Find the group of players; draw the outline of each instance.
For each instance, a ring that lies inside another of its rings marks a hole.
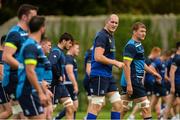
[[[12,115],[14,119],[52,119],[53,110],[58,103],[63,103],[64,108],[54,119],[60,119],[66,115],[66,119],[75,119],[76,112],[78,108],[78,101],[77,97],[78,93],[77,74],[77,65],[75,57],[79,54],[79,45],[73,38],[71,34],[65,33],[61,35],[57,44],[55,47],[51,48],[51,41],[47,38],[44,37],[46,27],[45,22],[45,18],[37,15],[38,8],[34,6],[26,4],[22,4],[17,13],[19,21],[16,25],[12,27],[5,37],[2,37],[1,42],[2,44],[5,39],[1,52],[1,57],[0,74],[1,78],[0,95],[0,119],[5,119]],[[179,99],[180,91],[179,87],[180,83],[180,42],[177,43],[177,49],[175,54],[169,62],[169,68],[166,73],[166,62],[169,58],[170,54],[165,53],[160,56],[160,48],[154,48],[148,60],[147,64],[145,63],[144,50],[141,41],[145,39],[146,33],[146,26],[142,23],[138,22],[133,25],[132,30],[133,32],[132,37],[125,46],[123,54],[123,63],[115,59],[115,41],[113,35],[117,28],[119,23],[118,15],[112,14],[107,17],[104,28],[96,34],[92,48],[87,53],[85,57],[85,63],[86,75],[84,81],[84,86],[88,93],[88,97],[89,103],[87,113],[85,119],[96,119],[100,111],[105,104],[105,96],[109,97],[109,100],[112,104],[111,119],[122,119],[127,111],[129,110],[131,101],[135,102],[142,111],[142,115],[144,119],[152,119],[150,104],[154,106],[162,95],[166,105],[163,118],[167,118],[174,98],[177,100],[173,104],[173,108],[176,108],[175,112],[178,119],[180,113],[178,112],[180,104]],[[118,88],[112,74],[112,66],[116,66],[118,68],[123,68],[123,73],[121,83],[123,93],[121,97]],[[165,81],[170,81],[171,89],[168,89],[170,93],[168,100],[167,98]],[[151,103],[148,98],[146,91],[153,92]],[[68,50],[65,55],[64,50]],[[147,72],[144,77],[145,71]]]

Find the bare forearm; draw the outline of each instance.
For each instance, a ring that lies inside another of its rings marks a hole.
[[[32,86],[36,89],[38,93],[42,93],[42,90],[38,82],[38,79],[36,75],[35,71],[31,70],[28,70],[27,73],[27,77]]]
[[[103,55],[98,55],[100,56],[96,57],[95,61],[96,59],[96,61],[104,64],[108,64],[115,65],[115,60],[113,60],[108,58]]]
[[[73,73],[69,73],[71,74],[68,74],[68,76],[71,81],[73,85],[73,86],[77,86],[77,82],[75,77]]]
[[[124,69],[125,77],[127,84],[127,85],[131,85],[130,71],[130,66],[125,64]]]
[[[18,65],[19,63],[14,57],[9,55],[5,55],[4,59],[2,60],[6,62],[5,63],[9,64],[11,67],[11,68],[16,69],[18,69]]]

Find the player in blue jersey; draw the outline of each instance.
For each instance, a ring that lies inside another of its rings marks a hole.
[[[176,119],[180,119],[180,42],[178,42],[176,43],[176,47],[177,49],[176,54],[173,59],[172,62],[172,64],[170,70],[170,74],[171,88],[170,92],[171,92],[170,96],[167,102],[167,107],[165,108],[164,115],[164,119],[167,119],[170,112],[170,109],[173,104],[174,101],[176,103],[175,108],[176,112],[175,110],[176,114]]]
[[[73,117],[74,109],[73,102],[68,91],[65,86],[63,82],[65,79],[65,56],[63,51],[66,50],[67,50],[71,47],[73,42],[73,38],[71,34],[67,33],[63,33],[60,37],[60,39],[56,47],[52,48],[51,53],[50,51],[49,57],[48,57],[52,66],[53,80],[52,78],[51,88],[54,95],[53,99],[53,103],[55,104],[59,104],[57,103],[61,102],[66,110],[65,116],[66,114],[66,119],[73,119],[74,115]],[[56,118],[59,119],[58,117],[61,116],[61,111],[57,116]]]
[[[67,89],[70,94],[72,100],[73,100],[74,108],[75,112],[74,110],[74,120],[76,117],[76,112],[78,108],[78,92],[79,91],[78,88],[77,77],[78,73],[78,69],[77,62],[75,58],[75,57],[79,55],[79,44],[77,42],[73,42],[73,44],[67,52],[65,60],[66,60],[65,63],[65,74],[66,80],[64,81],[64,85],[65,85]],[[61,112],[61,116],[57,117],[60,119],[65,116],[65,109]]]
[[[16,96],[23,110],[24,115],[30,119],[43,119],[45,118],[44,111],[44,107],[47,106],[48,102],[47,96],[46,96],[44,92],[45,92],[42,86],[42,82],[44,79],[44,75],[45,67],[44,60],[45,56],[42,49],[40,45],[41,36],[44,35],[45,31],[45,18],[41,16],[35,16],[30,20],[29,25],[30,33],[29,37],[23,44],[18,57],[19,63],[23,64],[24,68],[19,68],[18,71],[18,76],[19,78],[17,87],[16,92]]]
[[[50,62],[46,56],[44,59],[45,68],[44,79],[42,83],[43,88],[45,91],[46,95],[48,98],[48,106],[46,106],[44,111],[45,115],[45,118],[49,120],[53,119],[52,118],[53,108],[52,103],[52,99],[53,95],[51,91],[50,90],[50,85],[52,81],[52,68]],[[51,40],[49,38],[45,37],[40,41],[40,44],[45,55],[48,55],[50,53],[51,47]]]
[[[153,85],[155,81],[155,77],[151,74],[149,73],[145,73],[144,82],[144,86],[146,90],[146,94],[147,94],[149,100],[151,101],[151,97],[153,93]],[[158,57],[159,59],[159,57],[161,53],[161,49],[158,47],[153,47],[148,57],[148,58],[145,59],[145,63],[149,66],[150,66],[152,62],[156,60]],[[138,105],[136,104],[133,109],[133,110],[129,116],[128,119],[135,119],[135,114],[139,109]],[[160,106],[156,107],[157,108]],[[123,99],[123,96],[122,97]]]
[[[166,51],[164,52],[163,52],[161,56],[153,62],[152,61],[151,68],[152,68],[160,74],[162,78],[161,84],[160,84],[155,81],[153,87],[153,93],[151,101],[151,107],[152,105],[151,109],[153,110],[156,105],[157,105],[160,98],[162,98],[163,101],[161,101],[161,105],[163,105],[162,102],[165,102],[166,103],[168,98],[168,94],[169,94],[167,89],[166,88],[165,82],[167,79],[165,76],[166,66],[166,62],[170,57],[171,54],[167,51]],[[157,108],[156,112],[159,119],[161,117],[160,114],[160,109],[158,110]]]
[[[104,28],[96,34],[94,41],[94,43],[92,53],[91,69],[90,76],[90,90],[92,95],[92,99],[89,111],[88,110],[87,118],[88,120],[92,119],[96,119],[103,106],[105,99],[106,94],[109,98],[110,103],[112,103],[111,118],[112,119],[120,119],[120,112],[122,107],[120,95],[114,79],[113,78],[112,71],[112,67],[115,66],[118,68],[122,68],[124,64],[123,63],[116,60],[115,59],[115,41],[113,35],[116,30],[118,26],[119,20],[118,16],[114,14],[112,14],[106,19]]]
[[[150,119],[152,118],[150,106],[150,103],[147,97],[146,91],[144,87],[142,79],[143,79],[144,75],[144,71],[148,72],[152,74],[157,77],[160,82],[161,76],[157,73],[155,72],[151,69],[145,64],[144,51],[144,49],[141,42],[142,41],[145,39],[146,33],[146,27],[143,23],[139,22],[136,22],[132,27],[133,34],[131,39],[129,40],[124,49],[123,56],[125,66],[124,67],[124,72],[127,85],[127,86],[124,92],[126,92],[126,96],[123,101],[123,106],[127,106],[129,102],[129,100],[133,100],[134,102],[138,104],[139,107],[142,111],[142,115],[144,119]],[[124,108],[123,111],[127,108],[123,107]]]
[[[12,111],[9,97],[5,92],[3,87],[2,86],[3,70],[3,64],[2,57],[3,47],[6,36],[7,35],[3,35],[1,38],[0,45],[0,119],[7,119],[12,113]]]
[[[17,119],[23,117],[22,114],[20,114],[18,113],[22,113],[22,111],[19,105],[17,104],[16,97],[15,93],[18,79],[17,72],[18,67],[20,67],[21,66],[17,60],[17,58],[19,54],[20,49],[22,45],[26,40],[28,36],[28,29],[29,31],[28,24],[29,22],[32,17],[33,16],[37,15],[37,10],[38,8],[34,6],[26,4],[24,4],[19,7],[17,14],[19,20],[17,24],[18,25],[13,26],[8,33],[6,38],[4,50],[2,58],[4,62],[4,75],[2,83],[2,87],[3,86],[5,91],[13,100],[14,101],[12,106],[13,112],[14,117],[13,118]]]

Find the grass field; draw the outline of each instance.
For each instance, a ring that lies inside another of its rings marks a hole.
[[[107,119],[110,120],[110,112],[109,112],[106,110],[102,110],[98,116],[99,117],[97,119],[101,120],[99,119],[105,119],[103,120]],[[76,119],[79,119],[83,120],[84,116],[85,118],[86,112],[80,112],[78,111],[76,115]],[[58,112],[61,111],[62,108],[61,107],[57,107],[54,112],[53,115],[53,116],[57,115]],[[142,119],[141,114],[140,116],[140,112],[139,112],[137,113],[136,114],[135,120],[136,119]],[[125,117],[125,119],[127,119],[130,113],[131,112],[128,112]],[[153,119],[157,119],[157,116],[156,118],[155,113],[153,113]]]

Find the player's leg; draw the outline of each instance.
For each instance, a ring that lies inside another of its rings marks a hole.
[[[108,84],[109,82],[107,78],[105,77],[97,76],[95,77],[91,77],[90,84],[90,88],[92,96],[90,107],[90,108],[87,115],[87,119],[96,119],[98,114],[101,110],[104,104],[105,99],[105,95],[107,91],[109,84]]]

